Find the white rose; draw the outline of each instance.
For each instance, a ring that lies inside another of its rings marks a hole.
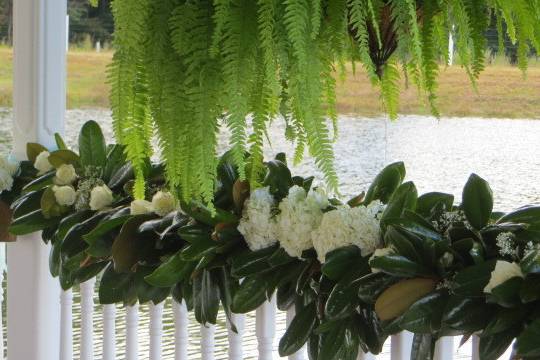
[[[269,191],[269,187],[265,187],[254,190],[244,204],[243,214],[238,227],[239,232],[243,235],[246,242],[249,248],[254,251],[269,247],[277,242],[276,229],[276,224],[272,214],[272,210],[275,204],[275,200]]]
[[[12,158],[1,156],[0,157],[0,169],[4,170],[5,171],[12,177],[13,177],[19,168],[20,165],[19,162]]]
[[[92,189],[90,195],[90,203],[89,203],[91,210],[100,210],[112,204],[113,200],[113,196],[112,191],[105,185],[97,186]]]
[[[280,214],[277,217],[277,236],[281,246],[290,256],[296,257],[300,257],[303,251],[310,249],[313,245],[312,238],[312,233],[319,225],[323,216],[322,210],[328,206],[328,200],[322,190],[312,190],[307,195],[305,189],[295,185],[289,189],[289,194],[279,205]]]
[[[50,154],[48,151],[42,151],[36,158],[34,165],[34,166],[38,171],[38,175],[42,175],[49,171],[53,169],[53,167],[50,163],[48,159],[48,158]]]
[[[164,216],[172,212],[175,208],[175,200],[172,194],[168,192],[159,191],[152,197],[152,207],[154,212],[160,216]]]
[[[135,200],[131,202],[130,207],[130,214],[133,215],[142,215],[147,214],[152,212],[153,210],[151,202],[150,202],[146,200]]]
[[[362,256],[366,256],[372,254],[380,245],[380,225],[375,212],[369,207],[362,206],[351,208],[345,205],[335,210],[330,211],[324,214],[319,228],[314,231],[313,236],[313,246],[317,252],[320,263],[324,263],[325,259],[327,253],[338,248],[350,245],[355,245],[360,248]]]
[[[376,249],[369,259],[369,263],[371,263],[371,261],[378,257],[380,257],[393,254],[395,253],[395,250],[391,247],[384,247],[386,248],[382,248]],[[375,273],[380,272],[380,270],[372,267],[372,272]]]
[[[488,283],[484,289],[484,293],[491,293],[492,289],[501,284],[512,278],[517,277],[523,278],[524,276],[518,263],[512,263],[505,261],[498,260],[494,269],[491,273],[491,277]]]
[[[74,204],[76,200],[76,193],[74,189],[70,186],[58,186],[54,185],[52,189],[54,193],[56,201],[59,205],[68,206],[70,206]]]
[[[4,169],[0,169],[0,194],[4,191],[10,191],[13,185],[13,179],[11,175],[5,170]]]
[[[77,175],[74,166],[70,164],[62,164],[56,171],[56,173],[54,181],[57,185],[70,185],[77,179]]]

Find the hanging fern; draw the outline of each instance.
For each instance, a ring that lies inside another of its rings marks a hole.
[[[453,32],[460,62],[474,83],[484,68],[485,32],[493,13],[497,18],[498,29],[505,28],[508,38],[518,46],[518,66],[525,71],[530,50],[540,48],[540,2],[536,0],[442,0],[434,1],[400,0],[113,0],[112,5],[116,28],[114,45],[116,50],[108,76],[112,86],[111,97],[115,133],[119,141],[126,145],[126,151],[137,175],[135,191],[138,198],[144,195],[144,178],[148,165],[143,162],[152,152],[151,141],[155,134],[161,157],[166,160],[169,186],[184,200],[198,199],[211,204],[217,163],[217,134],[224,125],[229,129],[233,158],[242,179],[249,179],[253,186],[260,185],[264,143],[270,122],[281,117],[286,123],[286,138],[296,143],[295,160],[300,161],[307,150],[321,170],[330,188],[336,190],[338,181],[333,163],[332,137],[329,119],[337,127],[336,96],[335,87],[339,69],[343,75],[348,61],[361,63],[366,70],[370,81],[380,86],[382,103],[392,118],[397,117],[400,91],[400,69],[405,69],[404,75],[418,86],[421,96],[426,98],[433,114],[438,115],[436,100],[438,66],[446,61],[448,34]]]

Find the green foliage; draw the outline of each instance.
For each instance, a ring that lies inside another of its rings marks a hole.
[[[398,69],[402,68],[418,87],[434,115],[438,115],[436,97],[439,62],[447,60],[448,33],[455,33],[458,56],[474,84],[484,67],[485,33],[493,15],[497,16],[500,31],[504,22],[509,38],[518,44],[518,65],[525,71],[529,48],[538,48],[540,44],[540,6],[539,1],[463,0],[424,1],[402,0],[165,0],[157,2],[146,0],[115,0],[112,5],[116,27],[114,60],[109,73],[115,132],[133,165],[137,176],[135,193],[142,198],[144,167],[143,159],[151,155],[151,138],[156,135],[160,152],[167,166],[167,179],[184,201],[195,199],[211,204],[215,184],[217,160],[217,134],[223,125],[230,130],[231,155],[241,179],[248,179],[255,188],[261,183],[263,147],[267,128],[272,120],[282,116],[286,123],[286,137],[295,143],[294,161],[299,162],[307,149],[323,173],[330,188],[335,190],[338,182],[333,163],[332,137],[327,119],[336,124],[336,69],[343,69],[345,61],[360,62],[367,71],[371,82],[381,86],[381,98],[390,116],[397,118],[400,77]]]

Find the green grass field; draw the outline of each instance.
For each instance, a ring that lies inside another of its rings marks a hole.
[[[517,68],[502,64],[488,66],[478,82],[478,93],[474,91],[464,70],[458,66],[441,68],[438,101],[441,114],[445,116],[467,116],[513,118],[540,118],[540,62],[533,61],[525,79]],[[69,108],[108,108],[108,94],[109,88],[106,82],[106,68],[112,57],[112,52],[96,53],[92,51],[73,50],[68,53],[68,96],[67,103]],[[372,87],[362,70],[354,74],[350,71],[344,82],[338,82],[338,109],[340,113],[364,116],[374,116],[382,113],[378,89]],[[0,107],[10,107],[12,100],[12,49],[0,46]],[[400,114],[428,114],[429,110],[418,98],[415,86],[407,88],[403,85]]]

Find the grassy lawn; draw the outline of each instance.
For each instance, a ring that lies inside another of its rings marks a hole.
[[[525,80],[518,69],[504,64],[488,66],[478,82],[478,94],[474,91],[464,70],[457,66],[441,68],[438,103],[442,116],[468,116],[522,118],[540,118],[540,66],[537,61],[532,64]],[[105,82],[107,65],[111,60],[112,52],[98,52],[73,50],[68,54],[68,108],[85,108],[108,107],[108,87]],[[367,80],[365,75],[361,70],[354,74],[350,71],[344,82],[338,81],[338,109],[340,113],[367,116],[374,116],[382,113],[378,89],[372,87]],[[11,107],[12,87],[12,50],[5,47],[0,47],[0,107]],[[412,85],[407,89],[403,83],[400,114],[429,114],[428,110],[422,102],[418,100],[416,88]]]

